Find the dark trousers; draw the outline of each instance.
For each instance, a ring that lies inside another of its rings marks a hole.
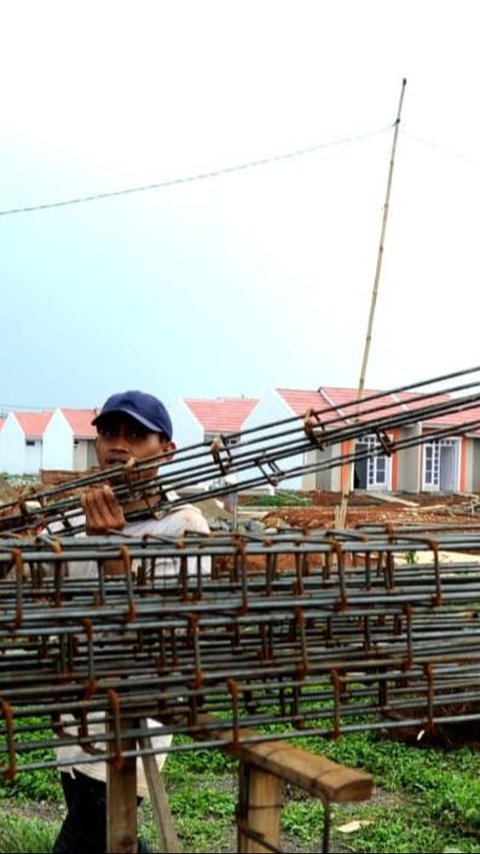
[[[53,847],[53,854],[85,854],[106,852],[107,829],[106,784],[75,771],[73,776],[67,773],[61,773],[61,780],[67,807],[67,813]],[[139,839],[138,852],[146,852],[150,850],[143,841]]]

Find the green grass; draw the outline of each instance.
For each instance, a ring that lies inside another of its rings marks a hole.
[[[59,824],[44,820],[31,817],[27,818],[20,816],[2,816],[0,831],[0,852],[23,852],[23,854],[50,854],[59,828]]]
[[[341,763],[361,768],[372,773],[376,788],[385,791],[384,803],[373,801],[341,808],[337,806],[333,809],[333,836],[353,852],[423,852],[433,854],[455,848],[461,852],[480,852],[480,786],[478,749],[465,747],[455,751],[421,747],[384,739],[373,733],[355,733],[341,738],[336,742],[326,742],[320,739],[300,739],[295,742],[306,749],[322,753]],[[345,839],[337,828],[350,818],[372,822]],[[302,833],[306,835],[318,820],[316,805],[312,802],[303,817]],[[308,818],[312,809],[312,820]]]
[[[258,507],[283,506],[293,507],[298,506],[311,506],[313,502],[309,497],[299,495],[293,492],[279,492],[274,495],[262,494],[254,497],[251,503]]]
[[[376,733],[357,733],[342,737],[336,742],[315,738],[297,738],[292,742],[310,751],[326,755],[339,762],[372,772],[377,789],[382,789],[382,799],[368,802],[332,807],[332,840],[346,852],[423,852],[433,854],[454,850],[471,854],[480,852],[480,779],[478,774],[479,756],[475,749],[465,747],[455,752],[421,747],[380,738]],[[184,852],[227,851],[232,839],[237,791],[234,761],[217,750],[170,755],[164,771],[171,804]],[[299,790],[288,787],[282,817],[285,850],[320,851],[324,809],[320,803]],[[369,824],[348,835],[338,829],[351,820],[365,821]]]
[[[332,847],[351,852],[422,852],[435,854],[454,850],[466,854],[480,853],[480,783],[478,746],[447,750],[398,742],[384,738],[376,732],[359,732],[341,736],[337,741],[297,736],[292,742],[307,750],[323,754],[337,761],[372,773],[376,788],[382,794],[367,802],[332,807]],[[170,754],[165,766],[164,777],[182,849],[187,852],[232,851],[236,845],[235,812],[238,785],[236,761],[222,751],[200,748]],[[320,851],[323,816],[322,805],[300,790],[288,786],[285,791],[285,804],[282,814],[283,850]],[[59,823],[15,815],[0,821],[0,852],[49,852]],[[62,798],[56,769],[46,769],[32,773],[19,773],[12,784],[0,783],[0,807],[8,805],[8,810],[2,809],[2,817],[10,811],[10,807],[40,801],[61,802]],[[150,805],[145,802],[140,811],[141,834],[155,849],[156,836]],[[370,822],[352,833],[342,833],[341,827],[353,820]],[[177,743],[188,742],[187,738],[179,738]]]

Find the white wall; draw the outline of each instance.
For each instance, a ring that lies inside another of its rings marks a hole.
[[[416,492],[422,490],[421,481],[421,469],[422,449],[420,445],[406,448],[397,453],[398,463],[398,482],[396,486],[397,490],[404,490],[408,492]],[[420,436],[422,432],[422,425],[419,423],[403,428],[400,435],[400,439],[416,438]]]
[[[73,470],[74,466],[73,443],[74,439],[72,429],[60,409],[56,409],[51,417],[43,435],[43,451],[41,463],[41,468],[46,470],[50,469]]]
[[[25,440],[24,474],[38,474],[42,464],[42,439],[31,439]]]
[[[75,471],[81,472],[98,465],[98,461],[95,450],[95,443],[93,439],[78,439],[73,449],[73,467]]]
[[[22,474],[26,473],[26,454],[25,437],[22,429],[13,412],[9,412],[0,431],[0,472],[5,472],[9,474]]]
[[[262,447],[271,448],[275,442],[275,433],[288,429],[288,425],[272,426],[274,422],[295,417],[295,414],[281,397],[276,390],[272,389],[261,398],[243,424],[243,431],[242,442],[255,438],[260,440],[251,446],[252,453],[257,447],[260,452]],[[287,476],[278,483],[277,490],[294,489],[304,489],[302,475],[291,477]],[[302,455],[288,457],[279,462],[279,467],[285,472],[299,466],[303,465],[303,459]],[[261,427],[266,425],[266,430],[258,432],[258,437],[254,436],[249,437],[245,435],[245,431],[252,428]],[[264,476],[260,469],[253,469],[244,475],[249,479]],[[277,440],[280,444],[289,441],[287,436]],[[267,475],[271,473],[269,468],[266,468]]]
[[[178,398],[171,405],[165,402],[173,424],[173,440],[179,450],[188,449],[191,445],[195,445],[203,442],[203,427],[186,405],[182,399]],[[187,453],[185,459],[180,452],[174,458],[171,464],[166,463],[165,472],[166,476],[180,476],[178,488],[190,485],[194,493],[201,492],[207,488],[208,482],[203,480],[190,484],[190,479],[182,474],[182,469],[194,467],[200,462],[204,462],[206,458],[191,460],[191,453]]]
[[[168,410],[173,424],[173,438],[178,448],[184,448],[199,443],[203,441],[203,427],[187,406],[183,400],[179,398],[169,405],[166,404]]]

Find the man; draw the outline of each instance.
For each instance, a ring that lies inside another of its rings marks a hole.
[[[134,389],[110,396],[92,422],[97,428],[95,447],[100,467],[104,469],[134,460],[140,461],[155,455],[162,455],[160,462],[168,461],[175,450],[171,419],[163,403],[152,395]],[[82,496],[86,535],[102,536],[118,531],[136,538],[149,534],[161,537],[180,538],[187,532],[205,534],[209,532],[208,524],[199,510],[190,505],[162,512],[161,505],[155,506],[155,496],[143,495],[141,489],[122,506],[110,484],[101,484],[86,489]],[[57,748],[57,757],[63,761],[71,758],[71,765],[62,766],[61,778],[68,810],[53,849],[54,854],[82,854],[106,851],[106,767],[104,762],[85,764],[86,753],[78,746]],[[98,571],[97,561],[71,562],[68,568],[68,577],[97,577]],[[154,571],[155,584],[160,577],[172,577],[178,573],[180,561],[173,559],[157,560]],[[148,794],[141,763],[137,762],[137,795],[142,797]],[[124,572],[123,562],[111,560],[106,564],[106,574],[113,575]],[[202,558],[201,570],[204,575],[210,573],[210,558]],[[128,514],[135,511],[135,521],[127,521]],[[188,572],[196,572],[196,560],[193,565],[188,567]],[[148,850],[139,839],[139,852]],[[133,487],[135,483],[135,467],[133,466],[131,480]],[[164,761],[164,754],[158,757],[159,768]],[[156,747],[161,746],[161,738],[155,739]],[[147,478],[146,472],[139,472],[138,477]],[[171,740],[164,736],[164,748]],[[92,728],[104,726],[100,723],[93,723]],[[149,475],[156,476],[156,465]]]

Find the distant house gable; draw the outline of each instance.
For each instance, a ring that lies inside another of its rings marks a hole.
[[[95,411],[92,409],[72,409],[62,408],[61,411],[72,430],[75,439],[94,439],[96,435],[96,429],[91,423],[95,416]]]
[[[276,391],[289,407],[294,415],[303,416],[309,409],[320,413],[325,412],[326,416],[341,419],[344,423],[353,418],[368,419],[369,411],[374,408],[376,411],[375,418],[382,410],[383,405],[387,407],[390,414],[398,408],[399,412],[408,407],[408,398],[402,399],[396,394],[385,394],[379,391],[367,390],[363,392],[363,402],[357,405],[358,397],[358,390],[354,389],[335,387],[320,387],[317,391],[277,388]],[[376,399],[370,401],[371,396]]]
[[[35,412],[19,411],[14,411],[14,415],[27,440],[41,440],[48,424],[53,415],[52,411]]]
[[[212,399],[198,398],[184,398],[184,403],[202,427],[204,435],[209,436],[213,434],[228,434],[241,432],[245,421],[258,402],[258,398],[247,398],[243,397],[233,398],[216,398]]]
[[[83,471],[96,464],[95,443],[96,430],[91,424],[94,414],[94,410],[63,408],[56,410],[45,432],[42,465],[42,470],[44,478],[46,472],[59,471]]]
[[[326,419],[334,417],[346,423],[350,420],[357,419],[361,421],[376,420],[382,417],[382,412],[389,416],[405,413],[413,413],[416,409],[448,401],[451,397],[447,394],[435,394],[428,398],[419,393],[409,392],[385,392],[373,390],[365,390],[360,403],[358,405],[358,389],[331,387],[321,387],[316,391],[276,388],[277,392],[294,414],[300,417],[310,410],[320,412],[325,411]],[[422,422],[424,427],[455,425],[462,425],[466,420],[471,421],[478,418],[480,425],[480,407],[465,412],[459,412],[443,415],[433,415]],[[473,432],[478,432],[480,427]]]
[[[43,436],[53,415],[53,411],[10,411],[4,421],[0,435],[0,470],[14,474],[24,474],[37,473],[41,465]]]
[[[381,454],[376,453],[368,469],[365,458],[355,463],[355,487],[376,489],[399,488],[414,491],[420,489],[465,489],[475,482],[476,458],[474,448],[459,443],[462,436],[480,437],[480,406],[444,415],[434,412],[436,406],[452,399],[447,393],[399,391],[391,392],[364,390],[361,401],[358,403],[358,390],[324,386],[315,391],[278,388],[276,392],[293,414],[300,417],[310,410],[314,410],[325,428],[341,427],[355,421],[366,422],[372,421],[372,435],[357,439],[363,446],[363,451],[374,448],[379,442],[375,435],[374,427],[380,426],[382,418],[395,418],[397,424],[388,428],[395,441],[409,438],[413,432],[432,433],[431,441],[413,451],[386,460]],[[342,485],[339,479],[340,471],[332,470],[331,474],[318,474],[315,486],[324,488],[345,489],[345,481]],[[441,429],[458,427],[458,432],[442,441]],[[421,408],[425,410],[421,420],[415,421],[415,412]],[[408,415],[408,423],[402,426],[401,419],[402,414]],[[345,478],[350,476],[345,467]]]
[[[293,416],[303,416],[308,411],[313,410],[317,411],[325,408],[328,404],[324,397],[318,391],[281,388],[275,388],[275,392],[280,398],[283,404],[287,406]]]

